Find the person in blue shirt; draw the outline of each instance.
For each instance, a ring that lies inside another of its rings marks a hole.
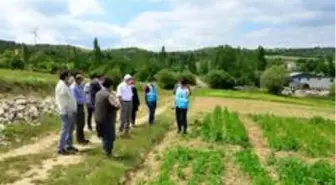
[[[155,86],[155,79],[156,78],[152,77],[149,79],[149,83],[146,85],[144,90],[145,94],[145,100],[149,110],[149,123],[150,125],[154,124],[155,117],[155,113],[157,104],[157,90]]]
[[[189,102],[190,90],[187,82],[185,79],[181,79],[180,84],[176,89],[175,94],[175,107],[176,119],[178,131],[179,134],[183,129],[183,133],[186,134],[188,125],[187,122],[187,114],[189,106]]]
[[[76,124],[76,138],[78,143],[81,144],[86,144],[90,142],[84,138],[85,115],[84,110],[84,106],[86,102],[86,99],[84,91],[84,87],[82,83],[83,81],[83,77],[81,74],[77,74],[74,78],[75,81],[74,82],[70,87],[71,92],[73,96],[76,100],[77,105]]]

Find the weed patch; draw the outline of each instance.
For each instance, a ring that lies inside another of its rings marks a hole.
[[[38,120],[39,124],[34,125],[23,122],[20,122],[8,125],[1,132],[4,138],[4,145],[0,145],[0,152],[5,152],[11,149],[27,144],[31,143],[38,138],[40,138],[50,132],[54,132],[59,129],[60,123],[58,116],[54,115],[44,115]]]
[[[278,117],[270,115],[254,115],[253,120],[259,124],[263,131],[264,136],[267,137],[270,147],[276,150],[293,151],[301,151],[310,156],[315,157],[333,156],[335,153],[335,125],[333,121],[319,117],[315,117],[310,119],[298,118],[290,118]]]
[[[223,156],[220,152],[214,151],[203,151],[185,148],[181,147],[179,147],[168,150],[164,156],[164,160],[161,166],[160,170],[160,174],[151,182],[139,181],[138,184],[158,185],[167,184],[180,184],[182,181],[189,185],[197,185],[201,184],[214,185],[218,185],[222,184],[222,177],[224,169]]]
[[[38,154],[21,156],[8,158],[2,161],[0,161],[0,177],[1,181],[0,184],[9,183],[11,183],[22,178],[22,174],[27,171],[31,169],[32,165],[39,165],[43,159],[45,159],[51,156],[53,154],[49,153],[41,153],[43,154]]]
[[[245,127],[240,120],[238,114],[230,112],[226,109],[223,110],[221,107],[217,106],[213,112],[205,115],[202,124],[196,124],[200,126],[196,128],[194,135],[199,135],[205,140],[211,142],[225,142],[229,144],[237,144],[245,146],[248,145],[248,139]]]
[[[318,185],[316,184],[323,185],[335,185],[335,167],[323,161],[319,161],[313,164],[308,165],[296,159],[290,158],[285,158],[281,159],[276,163],[277,169],[280,175],[281,184],[286,185]]]
[[[236,158],[239,165],[240,169],[250,177],[253,184],[254,185],[271,185],[275,184],[268,175],[267,172],[261,165],[258,158],[254,152],[250,149],[247,149],[236,153]]]

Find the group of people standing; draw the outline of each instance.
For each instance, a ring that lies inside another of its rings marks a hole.
[[[85,139],[84,133],[85,121],[89,130],[93,131],[92,122],[93,118],[95,122],[97,135],[102,139],[103,149],[106,156],[112,156],[113,145],[116,135],[116,130],[115,126],[118,109],[120,112],[120,123],[119,132],[128,135],[130,126],[136,126],[136,114],[140,104],[138,92],[135,86],[135,82],[132,76],[128,74],[124,76],[123,80],[117,87],[115,92],[111,90],[115,81],[114,79],[94,74],[90,76],[90,81],[84,84],[84,76],[79,73],[72,74],[68,71],[62,71],[59,76],[59,81],[56,86],[55,91],[55,100],[58,107],[62,123],[58,148],[58,154],[65,155],[78,152],[78,149],[73,146],[72,133],[76,127],[76,138],[78,144],[87,144],[91,141]],[[191,92],[186,80],[182,79],[174,89],[176,117],[178,132],[187,133],[187,112],[189,104],[189,97]],[[155,82],[155,78],[150,78],[144,89],[145,101],[149,111],[148,122],[152,126],[155,121],[155,113],[157,104],[158,94]]]

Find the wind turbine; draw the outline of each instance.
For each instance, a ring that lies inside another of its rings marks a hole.
[[[36,42],[39,37],[38,34],[38,27],[37,27],[31,31],[32,36],[33,34],[35,44],[36,46]]]

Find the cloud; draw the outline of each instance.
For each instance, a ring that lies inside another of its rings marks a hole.
[[[75,16],[80,16],[86,14],[102,14],[104,13],[103,9],[100,5],[98,1],[94,0],[68,0],[68,7],[71,14]]]
[[[193,49],[201,47],[227,44],[252,48],[262,45],[273,47],[292,47],[321,45],[326,46],[335,45],[335,2],[331,0],[318,1],[312,0],[294,0],[290,1],[278,0],[149,0],[123,0],[131,6],[133,1],[141,1],[145,3],[151,3],[158,4],[162,3],[169,4],[169,9],[160,11],[156,10],[146,11],[134,15],[130,21],[117,24],[109,21],[109,12],[113,11],[115,7],[103,6],[103,0],[14,0],[10,1],[0,1],[0,23],[0,38],[32,43],[34,39],[30,31],[38,27],[39,38],[38,42],[62,44],[67,43],[91,47],[93,37],[97,36],[100,40],[103,48],[112,47],[136,46],[158,51],[164,44],[168,50],[180,50]]]

